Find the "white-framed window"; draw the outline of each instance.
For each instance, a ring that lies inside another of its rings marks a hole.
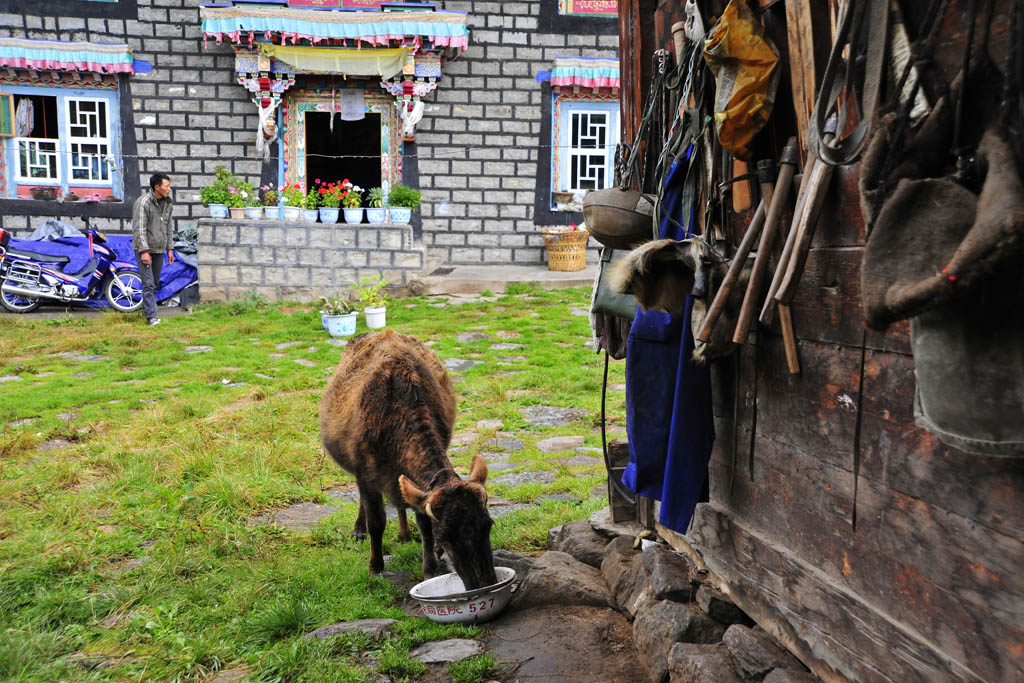
[[[552,191],[579,193],[592,189],[604,189],[612,186],[614,179],[614,153],[620,137],[619,106],[618,100],[607,97],[591,97],[575,95],[557,95],[552,108]]]
[[[16,118],[15,136],[0,140],[3,158],[0,162],[0,197],[27,197],[35,186],[52,187],[63,195],[74,189],[81,196],[123,196],[121,168],[116,162],[120,151],[120,129],[118,92],[109,89],[0,85],[0,91],[13,95],[16,108],[22,114]]]
[[[66,141],[69,158],[69,181],[74,184],[97,184],[108,185],[110,181],[110,125],[107,100],[97,98],[65,97]]]

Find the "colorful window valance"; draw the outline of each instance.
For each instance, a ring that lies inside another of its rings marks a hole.
[[[259,47],[265,55],[284,63],[301,73],[337,73],[360,76],[377,76],[388,79],[402,72],[409,50],[405,48],[362,50],[350,49],[286,46],[263,43],[258,43]]]
[[[550,75],[551,86],[568,87],[578,87],[596,90],[602,88],[618,89],[620,85],[620,78],[619,61],[615,59],[572,57],[568,58],[555,58]]]
[[[225,38],[236,44],[252,41],[254,37],[270,38],[273,33],[279,33],[294,44],[299,40],[308,40],[314,44],[327,40],[353,41],[356,48],[361,44],[389,46],[392,41],[401,41],[411,37],[418,40],[429,39],[434,46],[465,49],[468,45],[467,15],[460,12],[369,12],[332,11],[269,7],[201,7],[203,35],[220,41]]]
[[[127,44],[112,44],[56,41],[10,38],[0,38],[0,66],[41,70],[80,71],[103,73],[134,73],[131,49]]]

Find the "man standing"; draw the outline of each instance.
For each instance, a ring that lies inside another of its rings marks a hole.
[[[171,182],[166,174],[157,173],[150,177],[150,192],[142,194],[134,203],[132,217],[133,248],[136,254],[143,291],[143,309],[149,325],[156,325],[161,322],[157,315],[155,291],[159,284],[165,252],[168,265],[174,262],[171,216],[172,210],[172,200],[170,196]]]

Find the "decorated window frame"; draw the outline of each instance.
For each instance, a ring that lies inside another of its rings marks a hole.
[[[121,107],[119,90],[114,89],[1,85],[3,94],[56,98],[57,137],[43,138],[29,136],[0,138],[0,196],[9,199],[31,199],[36,187],[51,187],[64,198],[71,191],[83,199],[104,200],[111,196],[118,200],[124,199],[121,128]],[[47,170],[40,176],[25,168],[25,162],[33,162],[32,168]]]
[[[620,138],[619,105],[618,98],[601,95],[569,95],[555,95],[552,110],[551,193],[560,192],[582,193],[589,189],[604,189],[612,186],[614,179],[614,160],[615,150]],[[595,163],[595,158],[603,158],[603,164]],[[553,196],[550,204],[554,208],[556,203]]]

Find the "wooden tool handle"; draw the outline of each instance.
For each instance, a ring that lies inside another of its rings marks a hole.
[[[791,374],[800,374],[800,366],[794,330],[789,306],[785,304],[779,304],[778,306],[780,325],[782,331],[785,353],[789,370]]]
[[[814,172],[808,180],[808,197],[799,229],[787,267],[786,273],[774,298],[781,303],[790,304],[794,296],[805,265],[814,231],[826,196],[834,167],[828,163],[819,162],[814,165]]]
[[[795,137],[790,137],[782,153],[779,175],[765,221],[764,233],[757,253],[733,338],[734,343],[745,343],[753,319],[758,297],[760,293],[772,246],[786,201],[788,196],[798,157]]]
[[[732,289],[763,226],[765,217],[765,200],[762,199],[748,228],[736,251],[729,268],[707,312],[702,326],[696,338],[697,340],[705,343],[710,339],[714,326],[721,315]]]
[[[822,163],[812,154],[803,174],[803,178],[797,200],[790,229],[787,233],[784,246],[758,320],[765,325],[771,324],[778,302],[775,298],[787,270],[795,243],[797,234],[805,213],[810,179],[817,164]]]

